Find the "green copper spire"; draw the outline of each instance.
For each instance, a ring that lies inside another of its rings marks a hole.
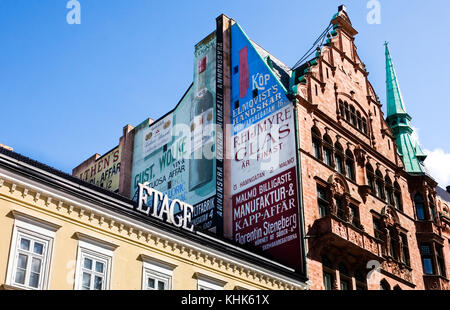
[[[405,169],[408,173],[419,174],[425,173],[422,163],[426,158],[426,156],[421,149],[418,142],[413,142],[411,135],[413,132],[410,122],[411,118],[406,111],[395,70],[388,46],[388,42],[386,42],[386,76],[387,98],[387,117],[386,121],[391,128],[393,133],[396,138],[396,142],[399,154],[402,157]]]
[[[403,99],[400,88],[398,82],[397,77],[393,63],[388,46],[388,42],[385,42],[386,52],[386,72],[387,94],[387,117],[398,114],[407,114],[403,101]]]

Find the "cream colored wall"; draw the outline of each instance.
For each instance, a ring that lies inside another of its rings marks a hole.
[[[112,262],[112,268],[110,289],[117,290],[140,290],[142,286],[143,263],[139,258],[141,254],[178,266],[173,270],[172,288],[178,290],[182,289],[193,290],[197,289],[197,280],[194,275],[198,273],[209,275],[218,280],[226,282],[225,289],[233,289],[237,286],[252,289],[297,289],[299,288],[271,276],[224,259],[197,249],[181,242],[170,240],[161,235],[151,234],[144,230],[130,226],[125,222],[114,220],[98,212],[89,210],[83,206],[72,205],[63,200],[53,197],[49,204],[48,195],[41,194],[35,203],[36,191],[31,190],[25,191],[26,185],[18,186],[12,191],[12,184],[6,180],[0,188],[0,285],[5,284],[14,220],[11,211],[15,210],[51,223],[61,226],[56,232],[50,269],[50,279],[48,288],[52,290],[70,290],[74,288],[74,280],[78,242],[75,233],[82,233],[118,246],[115,250]]]

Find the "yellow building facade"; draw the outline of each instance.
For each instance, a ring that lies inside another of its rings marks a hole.
[[[206,289],[225,290],[245,289],[256,290],[299,290],[308,288],[303,279],[289,268],[275,262],[211,236],[196,232],[188,232],[152,218],[143,218],[133,208],[133,202],[123,197],[82,181],[5,149],[0,150],[0,289],[76,290],[80,289],[129,290],[155,289],[188,290]]]

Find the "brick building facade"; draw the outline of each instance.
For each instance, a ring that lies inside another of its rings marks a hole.
[[[331,20],[332,29],[325,44],[317,49],[315,58],[293,70],[294,82],[291,87],[296,105],[299,133],[300,155],[307,250],[308,277],[312,282],[313,289],[448,289],[449,262],[444,259],[449,257],[448,212],[445,230],[436,208],[437,196],[436,189],[437,183],[423,171],[409,171],[405,165],[411,164],[406,157],[411,155],[420,167],[425,157],[419,147],[413,145],[415,154],[405,154],[408,150],[403,145],[397,146],[400,134],[385,118],[380,101],[368,78],[369,74],[358,54],[354,39],[358,32],[354,29],[344,7]],[[388,83],[388,97],[392,95],[391,105],[399,104],[404,109],[395,73],[389,71],[392,63],[387,49]],[[391,111],[388,105],[388,116],[397,117],[404,115],[408,125],[411,119],[406,112]],[[368,267],[375,267],[380,271],[368,277]],[[391,72],[395,78],[393,90],[389,84]]]

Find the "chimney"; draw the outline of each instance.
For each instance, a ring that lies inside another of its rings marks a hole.
[[[450,186],[447,186],[446,189],[449,194],[450,192]]]

